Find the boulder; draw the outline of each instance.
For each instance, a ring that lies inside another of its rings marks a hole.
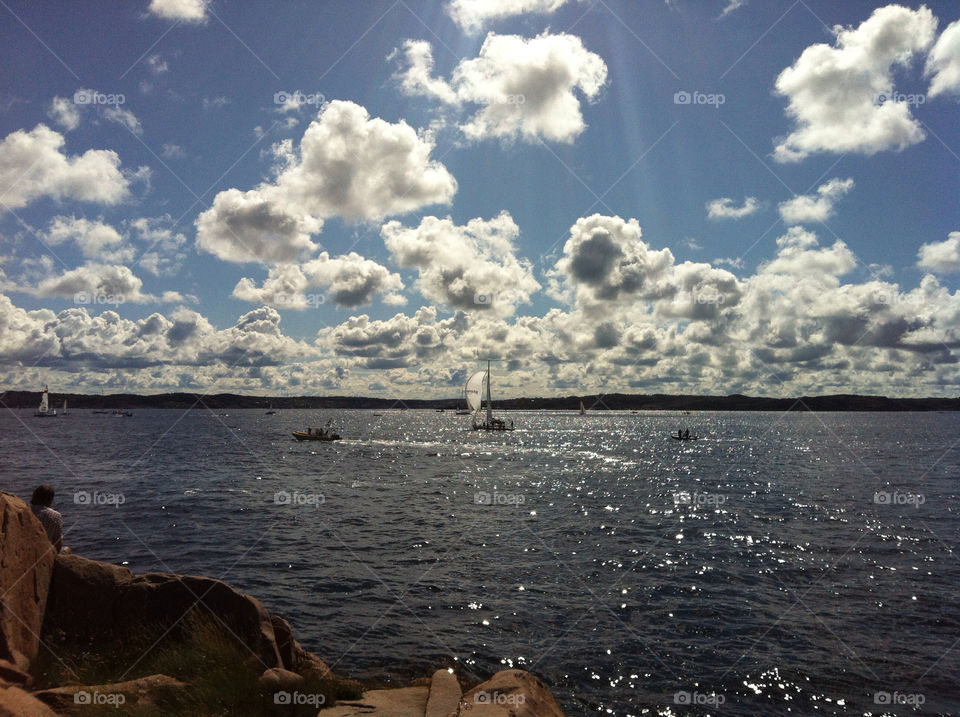
[[[470,717],[564,717],[562,710],[544,683],[534,675],[523,670],[506,670],[497,673],[487,681],[467,692],[463,697],[463,706],[470,709]]]
[[[18,687],[0,685],[0,717],[58,717],[57,713],[45,704]]]
[[[455,675],[447,669],[440,669],[435,671],[430,681],[429,695],[425,711],[425,717],[448,717],[451,713],[456,714],[462,695],[462,689]]]
[[[94,642],[122,638],[129,630],[158,629],[161,633],[171,627],[173,637],[181,637],[190,624],[182,618],[192,611],[213,616],[218,624],[226,628],[244,644],[265,668],[283,667],[271,618],[258,600],[235,590],[223,581],[204,577],[154,573],[136,575],[125,568],[72,555],[61,554],[57,558],[51,582],[49,602],[43,627],[44,633]]]
[[[323,710],[320,714],[324,717],[422,717],[425,713],[426,705],[429,694],[429,686],[415,686],[388,690],[374,690],[365,692],[360,700],[340,701],[334,706]]]
[[[293,692],[298,690],[304,685],[305,681],[304,677],[294,672],[281,668],[271,668],[262,673],[257,682],[258,686],[263,692],[274,693],[282,691],[289,692]]]
[[[271,615],[270,618],[278,651],[281,661],[281,666],[288,670],[296,670],[297,651],[301,649],[298,643],[294,639],[291,627],[286,619],[275,615]]]
[[[0,659],[0,682],[22,686],[29,686],[32,681],[31,675],[21,670],[15,665],[9,661]]]
[[[70,711],[78,705],[102,705],[110,711],[116,710],[122,713],[125,705],[150,705],[160,693],[185,689],[187,684],[165,675],[157,674],[123,682],[98,685],[71,685],[39,691],[33,694],[34,698],[57,710]]]
[[[39,650],[39,639],[56,552],[39,521],[25,502],[12,494],[0,491],[0,660],[6,660],[25,673]]]

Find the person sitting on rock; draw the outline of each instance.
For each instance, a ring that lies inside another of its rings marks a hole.
[[[42,484],[35,489],[31,498],[31,510],[40,521],[50,541],[59,553],[63,548],[62,531],[63,522],[62,515],[51,507],[55,494],[53,488],[48,484]]]

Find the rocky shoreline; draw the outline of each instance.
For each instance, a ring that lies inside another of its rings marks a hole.
[[[160,573],[134,574],[127,568],[70,554],[57,555],[27,503],[10,493],[0,494],[0,717],[41,717],[83,715],[235,714],[223,705],[233,699],[250,714],[343,717],[366,715],[385,717],[564,717],[548,688],[536,676],[521,670],[504,670],[464,693],[454,671],[442,668],[404,688],[373,690],[334,673],[323,659],[301,647],[286,619],[269,613],[256,598],[240,593],[225,582],[211,578]]]

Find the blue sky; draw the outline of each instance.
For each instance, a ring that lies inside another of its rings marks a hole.
[[[917,4],[661,0],[482,0],[255,3],[193,0],[68,4],[53,15],[32,3],[3,4],[0,49],[0,374],[6,387],[157,392],[180,389],[278,394],[452,395],[480,356],[506,359],[498,385],[504,394],[539,395],[598,392],[956,395],[960,330],[958,183],[960,163],[960,10],[952,1]]]

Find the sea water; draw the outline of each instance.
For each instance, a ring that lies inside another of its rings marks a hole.
[[[0,412],[0,472],[3,488],[27,498],[35,484],[51,482],[65,521],[65,543],[84,556],[126,565],[133,570],[200,574],[223,579],[290,620],[298,639],[342,674],[374,684],[401,684],[449,666],[469,685],[509,667],[528,669],[544,679],[569,715],[796,714],[888,714],[960,712],[960,574],[958,496],[960,415],[952,414],[645,412],[510,412],[514,433],[473,432],[468,417],[430,411],[214,411],[138,410],[129,419],[74,409],[68,417],[35,420],[29,410]],[[290,432],[329,421],[344,439],[335,443],[296,443]],[[699,441],[674,441],[669,434],[687,426]]]

